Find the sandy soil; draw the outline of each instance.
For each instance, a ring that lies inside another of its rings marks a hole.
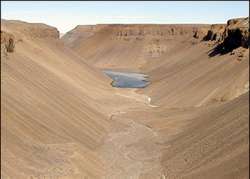
[[[115,25],[79,26],[60,39],[58,29],[42,24],[34,24],[17,21],[9,21],[1,20],[1,171],[1,177],[7,179],[71,179],[146,179],[205,178],[231,179],[249,178],[249,49],[240,47],[232,53],[210,56],[209,52],[217,45],[212,41],[201,41],[211,26],[205,25]],[[120,89],[110,87],[111,80],[100,70],[109,68],[140,72],[149,75],[151,85],[144,89]]]

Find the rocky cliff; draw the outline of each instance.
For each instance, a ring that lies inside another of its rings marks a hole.
[[[207,32],[207,34],[202,38],[206,41],[210,40],[215,41],[213,40],[217,41],[221,41],[222,40],[223,34],[225,30],[226,25],[224,24],[213,24]]]
[[[240,46],[247,48],[249,47],[249,17],[245,18],[241,18],[228,20],[226,28],[224,34],[224,42],[225,48],[227,48],[230,50],[234,49]]]
[[[122,24],[99,24],[94,26],[84,25],[79,25],[77,26],[72,30],[65,34],[62,38],[62,40],[67,41],[69,40],[72,44],[76,39],[77,41],[77,37],[84,39],[91,36],[96,32],[100,31],[101,30],[105,30],[112,31],[112,39],[117,40],[140,40],[150,38],[167,38],[173,36],[177,36],[188,35],[193,36],[196,38],[200,38],[204,36],[206,32],[209,27],[209,25],[169,25],[147,24],[130,24],[126,25]]]
[[[209,29],[207,33],[207,34],[203,39],[203,40],[208,41],[213,41],[218,45],[211,51],[210,56],[213,56],[219,54],[224,54],[230,52],[239,47],[248,48],[249,46],[249,17],[245,17],[247,18],[241,18],[231,19],[227,21],[227,24],[223,25],[211,25],[210,31]]]
[[[119,40],[134,40],[132,39],[138,40],[154,38],[163,39],[169,38],[175,36],[194,36],[199,39],[199,34],[203,33],[202,32],[202,28],[206,27],[206,25],[112,25],[114,26],[109,26],[109,28],[111,27],[113,31],[113,35],[114,39]]]

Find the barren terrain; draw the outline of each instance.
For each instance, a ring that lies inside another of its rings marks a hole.
[[[1,19],[1,168],[1,178],[10,179],[103,179],[155,179],[196,178],[241,179],[249,177],[249,39],[249,18],[230,19],[226,24],[175,25],[139,24],[138,25],[106,24],[87,26],[80,25],[59,38],[59,32],[56,28],[43,24]],[[142,89],[114,88],[109,84],[113,81],[103,73],[104,68],[128,72],[139,72],[149,76],[150,85]]]

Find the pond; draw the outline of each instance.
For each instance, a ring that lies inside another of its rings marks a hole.
[[[113,80],[111,84],[113,87],[124,88],[143,88],[149,85],[150,83],[148,79],[148,75],[142,74],[140,73],[124,72],[109,70],[103,70],[103,72]]]

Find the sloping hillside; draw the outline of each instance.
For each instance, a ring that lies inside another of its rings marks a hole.
[[[1,30],[1,62],[1,81],[2,89],[1,98],[2,148],[3,155],[2,176],[16,178],[26,178],[30,175],[35,176],[71,176],[74,178],[78,177],[91,176],[97,179],[103,172],[101,163],[98,158],[95,150],[101,143],[109,128],[109,124],[108,120],[112,111],[129,106],[136,105],[137,96],[132,92],[125,92],[113,88],[108,84],[112,81],[98,71],[86,65],[82,59],[64,46],[58,39],[58,32],[55,28],[42,24],[32,24],[19,21],[7,21],[3,20]],[[13,50],[9,51],[10,42],[13,43]]]
[[[205,179],[212,178],[218,179],[223,178],[231,179],[236,178],[249,178],[249,119],[249,93],[247,93],[225,104],[210,108],[204,109],[200,109],[199,115],[192,119],[189,119],[189,124],[182,128],[182,132],[170,142],[163,143],[170,146],[166,152],[164,152],[162,161],[164,169],[164,173],[167,178],[201,178]],[[168,128],[166,124],[166,128],[161,128],[161,132],[167,132]],[[183,123],[187,115],[182,117]]]
[[[179,46],[184,46],[184,48],[178,48],[171,54],[166,54],[164,60],[150,69],[146,66],[147,74],[150,76],[152,83],[149,87],[143,90],[147,95],[152,97],[152,103],[158,105],[166,105],[170,107],[193,106],[199,106],[216,102],[220,102],[230,100],[249,90],[249,49],[238,49],[243,51],[243,55],[240,60],[237,60],[238,56],[235,54],[231,55],[230,53],[219,56],[209,57],[209,50],[214,47],[207,46],[206,42],[190,46],[186,41]]]
[[[175,107],[186,106],[198,106],[218,102],[227,101],[233,99],[249,90],[249,49],[247,45],[248,41],[248,33],[245,29],[249,29],[249,25],[248,18],[241,18],[243,19],[229,20],[227,25],[211,25],[212,30],[208,30],[205,40],[200,41],[193,45],[189,45],[190,42],[180,42],[183,44],[176,45],[176,49],[167,54],[157,63],[152,63],[145,65],[145,69],[151,77],[153,84],[143,91],[148,95],[152,97],[154,103]],[[239,31],[241,35],[238,36],[232,35],[231,31]],[[217,36],[212,38],[206,38],[211,35],[211,36]],[[209,34],[211,31],[214,35]],[[197,93],[193,94],[195,90]],[[234,25],[231,24],[235,21]]]
[[[96,27],[94,25],[84,26],[80,26],[80,25],[74,28],[74,29],[67,33],[67,35],[63,35],[61,39],[62,39],[65,44],[66,45],[72,48],[75,45],[79,43],[80,43],[81,40],[85,40],[93,35],[94,35],[95,31],[96,31]]]
[[[249,178],[249,172],[248,170],[249,162],[249,93],[248,92],[231,101],[211,106],[180,108],[170,108],[164,107],[140,109],[136,111],[131,110],[126,113],[116,117],[113,121],[119,123],[114,126],[122,128],[124,133],[131,131],[130,135],[122,135],[118,132],[112,133],[108,144],[116,146],[119,139],[123,141],[120,145],[119,149],[127,152],[120,154],[118,158],[114,153],[111,162],[118,160],[116,165],[121,170],[116,170],[113,166],[112,175],[117,177],[128,178],[133,175],[136,178],[144,178],[148,179],[153,178],[165,178],[169,179],[178,178],[224,178],[228,179],[239,178]],[[104,148],[111,153],[117,148]]]

